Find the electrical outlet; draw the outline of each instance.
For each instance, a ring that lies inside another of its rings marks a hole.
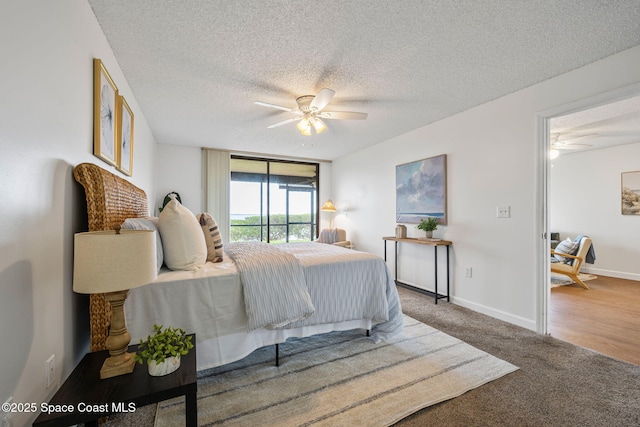
[[[497,218],[510,218],[510,206],[497,206],[496,213]]]
[[[55,354],[52,354],[45,362],[45,386],[47,389],[50,387],[54,380],[55,376]]]
[[[472,276],[472,267],[466,267],[465,270],[465,277],[467,278],[471,278]]]

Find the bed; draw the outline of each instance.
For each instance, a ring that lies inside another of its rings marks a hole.
[[[134,343],[150,333],[154,324],[184,328],[188,333],[196,333],[198,371],[239,360],[260,347],[281,343],[290,337],[305,337],[334,331],[356,329],[371,330],[371,340],[384,341],[402,330],[402,314],[399,299],[392,276],[382,259],[367,253],[314,242],[277,245],[266,245],[258,248],[281,252],[296,259],[302,270],[313,311],[305,316],[279,324],[263,325],[255,322],[250,304],[253,297],[246,295],[249,279],[239,256],[250,245],[226,244],[223,263],[208,262],[197,271],[174,271],[162,268],[157,279],[149,284],[130,291],[125,306],[127,326]],[[84,187],[86,196],[89,231],[108,230],[120,225],[128,218],[143,218],[149,216],[148,203],[144,192],[127,181],[91,163],[83,163],[74,168],[74,177]],[[91,351],[102,350],[108,333],[110,308],[102,295],[91,295],[90,310]]]

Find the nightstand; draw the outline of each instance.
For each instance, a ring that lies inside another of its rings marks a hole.
[[[58,410],[51,413],[40,413],[33,426],[68,426],[80,423],[90,426],[97,426],[99,419],[114,413],[134,412],[136,408],[183,395],[185,396],[186,426],[197,426],[197,386],[196,363],[196,343],[195,334],[192,334],[193,347],[188,355],[181,357],[181,365],[178,370],[166,376],[157,377],[149,376],[146,365],[136,365],[133,373],[100,380],[100,368],[108,354],[107,350],[98,352],[88,353],[81,361],[47,405],[61,405],[50,407]],[[129,352],[136,352],[138,345],[129,347]]]

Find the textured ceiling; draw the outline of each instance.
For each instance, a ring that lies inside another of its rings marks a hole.
[[[347,1],[343,0],[303,1],[228,0],[89,0],[132,90],[158,142],[330,160],[393,137],[640,44],[640,1],[567,0],[547,1],[525,0],[483,1],[387,0]],[[316,93],[325,86],[337,92],[327,110],[368,112],[366,121],[327,121],[328,132],[304,138],[292,124],[268,130],[266,126],[293,116],[289,113],[252,104],[257,100],[295,108],[297,96]]]

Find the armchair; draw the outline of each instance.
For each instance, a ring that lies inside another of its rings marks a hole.
[[[319,238],[315,241],[319,243],[332,244],[338,246],[347,247],[351,245],[351,242],[346,239],[346,232],[344,229],[336,228],[331,228],[329,229],[323,229],[320,233]]]
[[[585,289],[590,289],[579,277],[580,269],[584,262],[588,251],[591,246],[592,242],[591,238],[585,237],[580,240],[578,249],[576,254],[572,255],[564,253],[559,253],[551,249],[551,256],[557,254],[563,257],[572,259],[571,263],[565,263],[561,262],[551,263],[551,272],[568,276],[575,282]]]

